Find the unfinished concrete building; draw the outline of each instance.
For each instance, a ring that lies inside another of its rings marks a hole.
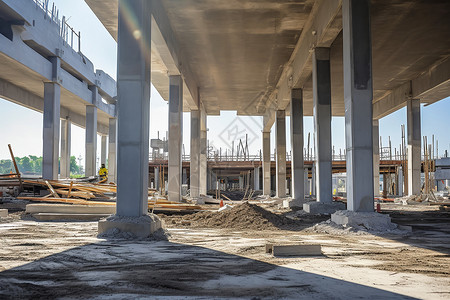
[[[422,143],[420,104],[429,105],[450,97],[450,1],[426,1],[350,0],[262,1],[84,0],[117,43],[117,81],[98,69],[61,34],[61,28],[76,36],[37,0],[4,0],[0,2],[0,97],[43,113],[43,180],[29,184],[50,189],[50,195],[37,201],[71,202],[58,210],[29,205],[28,213],[41,220],[78,215],[92,222],[53,223],[50,228],[36,229],[40,224],[28,219],[15,220],[19,226],[40,232],[45,245],[51,242],[52,226],[59,231],[56,245],[47,257],[40,252],[31,263],[7,263],[0,272],[0,295],[16,297],[51,296],[118,297],[265,298],[346,298],[358,295],[364,298],[446,298],[449,294],[449,199],[435,197],[427,173],[448,186],[450,161],[420,154],[429,146]],[[261,153],[253,159],[230,157],[211,158],[208,152],[208,117],[231,110],[242,116],[262,116]],[[108,160],[110,185],[83,186],[73,181],[57,182],[69,177],[70,121],[86,128],[86,176],[95,176],[97,133],[103,136],[101,162]],[[379,119],[407,106],[407,148],[401,159],[380,159]],[[168,103],[169,124],[167,144],[156,138],[150,146],[149,129],[151,83]],[[384,202],[380,194],[380,174],[390,174],[402,172],[395,185],[407,196],[398,201],[428,204],[415,209]],[[333,116],[345,117],[345,154],[333,155],[331,120]],[[246,189],[243,204],[225,200],[230,205],[215,211],[225,198],[219,192],[235,186],[242,191],[245,185],[262,195],[255,201]],[[314,154],[305,144],[303,116],[314,116]],[[190,112],[190,155],[183,160],[183,112]],[[345,173],[345,198],[334,195],[333,173]],[[75,205],[93,206],[90,193],[111,196],[89,211]],[[275,134],[275,153],[272,160],[270,138],[272,127]],[[12,235],[5,238],[5,244],[12,247],[18,238]],[[87,199],[69,200],[73,190]],[[65,240],[72,232],[76,234],[72,245]],[[155,155],[165,148],[167,158]],[[209,190],[217,190],[212,198],[206,196]],[[24,282],[32,280],[34,286],[28,289]],[[33,201],[31,196],[21,196],[22,201]],[[189,197],[184,197],[183,184],[189,191]],[[440,226],[428,228],[432,219]],[[25,184],[17,171],[20,188]],[[286,139],[286,127],[290,125],[290,137]],[[91,260],[81,257],[93,253]],[[287,156],[286,143],[292,146]]]

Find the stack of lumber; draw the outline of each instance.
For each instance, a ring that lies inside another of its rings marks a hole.
[[[17,197],[17,199],[24,200],[41,202],[60,203],[79,205],[98,206],[116,206],[114,195],[117,191],[116,185],[85,182],[77,181],[55,180],[24,180],[23,183],[28,186],[37,186],[47,188],[50,193],[44,197],[26,196]],[[165,198],[160,196],[154,197],[157,191],[153,189],[148,189],[149,198],[148,203],[148,210],[190,211],[203,210],[200,206],[191,204],[169,201]]]

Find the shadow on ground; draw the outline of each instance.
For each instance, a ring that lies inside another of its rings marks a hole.
[[[102,241],[64,251],[0,273],[0,299],[17,298],[43,298],[47,299],[60,298],[72,299],[97,298],[108,299],[155,298],[171,296],[177,299],[182,297],[200,299],[223,298],[272,299],[298,299],[302,297],[317,299],[346,299],[355,297],[377,299],[413,299],[406,296],[375,288],[316,274],[279,266],[201,247],[173,243],[166,241],[138,241],[102,240]]]

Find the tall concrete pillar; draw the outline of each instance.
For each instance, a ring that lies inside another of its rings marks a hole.
[[[300,207],[303,205],[305,192],[304,189],[304,167],[303,144],[303,93],[302,89],[293,89],[291,92],[291,110],[290,125],[292,157],[291,164],[291,194],[292,200],[289,206],[292,207]]]
[[[109,130],[108,143],[109,141],[108,150],[108,181],[116,183],[117,179],[117,171],[116,173],[117,159],[116,155],[117,149],[117,119],[115,118],[110,118],[109,121]]]
[[[317,201],[323,203],[332,203],[332,167],[331,122],[331,87],[330,64],[330,52],[329,48],[315,48],[313,55],[313,99],[314,125],[316,149],[316,189]]]
[[[308,174],[309,176],[309,172],[308,168],[304,168],[304,194],[308,196],[310,195],[310,188],[309,179]]]
[[[97,173],[96,167],[97,143],[97,107],[93,105],[86,105],[86,121],[85,125],[86,127],[85,131],[86,131],[85,139],[86,143],[85,148],[85,176],[95,176]]]
[[[151,50],[151,26],[150,9],[151,1],[135,1],[119,0],[118,35],[118,79],[117,83],[118,89],[117,113],[118,118],[117,153],[117,186],[118,184],[116,214],[121,216],[138,217],[148,213],[148,173],[149,151],[149,122],[150,98]],[[131,17],[135,26],[129,27],[129,21]],[[136,32],[140,33],[136,39]]]
[[[101,149],[100,164],[105,164],[106,167],[107,155],[107,137],[106,135],[102,135],[101,138]]]
[[[70,176],[70,162],[71,134],[71,121],[69,117],[65,117],[67,118],[61,120],[61,147],[60,170],[60,177],[63,178],[69,178]]]
[[[205,195],[207,194],[207,151],[208,153],[207,144],[207,115],[203,106],[200,112],[200,152],[199,175],[199,193]]]
[[[60,85],[57,83],[60,66],[60,58],[56,57],[52,57],[51,59],[53,67],[53,76],[54,78],[53,82],[44,82],[44,100],[43,123],[43,152],[42,175],[44,179],[54,180],[58,179],[59,155],[60,122]]]
[[[173,76],[169,76],[170,87],[169,92],[169,127],[168,150],[169,150],[168,157],[168,201],[181,201],[181,191],[182,169],[182,129],[183,97],[183,81],[181,75],[175,75]]]
[[[408,150],[407,154],[408,164],[408,195],[419,195],[421,188],[421,127],[420,104],[420,99],[407,99],[407,128],[408,144],[407,148]]]
[[[276,115],[276,135],[275,139],[276,141],[276,195],[278,198],[282,198],[286,197],[286,131],[285,110],[277,110]]]
[[[199,197],[199,178],[200,156],[200,110],[191,110],[191,130],[190,153],[190,196],[194,198]]]
[[[159,167],[155,167],[154,170],[154,175],[155,189],[157,189],[157,191],[160,187],[160,178]]]
[[[370,0],[343,0],[343,57],[345,110],[347,175],[347,210],[358,212],[374,212],[373,150],[372,105],[373,96],[372,77],[370,12]]]
[[[374,196],[379,196],[380,194],[380,165],[379,134],[379,120],[374,118],[373,123],[373,159],[374,181]]]
[[[267,196],[270,196],[271,192],[271,169],[270,136],[270,131],[268,132],[262,132],[262,156],[263,162],[262,161],[263,183],[263,194]]]
[[[254,182],[253,189],[256,190],[260,190],[260,169],[259,167],[255,167],[254,170]]]

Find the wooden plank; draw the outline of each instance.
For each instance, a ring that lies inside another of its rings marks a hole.
[[[60,198],[59,196],[54,189],[51,184],[47,181],[45,181],[45,182],[49,189],[52,195],[56,198]]]
[[[8,146],[13,163],[13,164],[15,168],[16,173],[19,180],[20,188],[21,191],[23,191],[23,184],[19,170],[14,156],[12,148],[10,144],[8,144]]]
[[[73,187],[73,181],[71,181],[68,193],[67,197],[70,198],[72,189]]]

